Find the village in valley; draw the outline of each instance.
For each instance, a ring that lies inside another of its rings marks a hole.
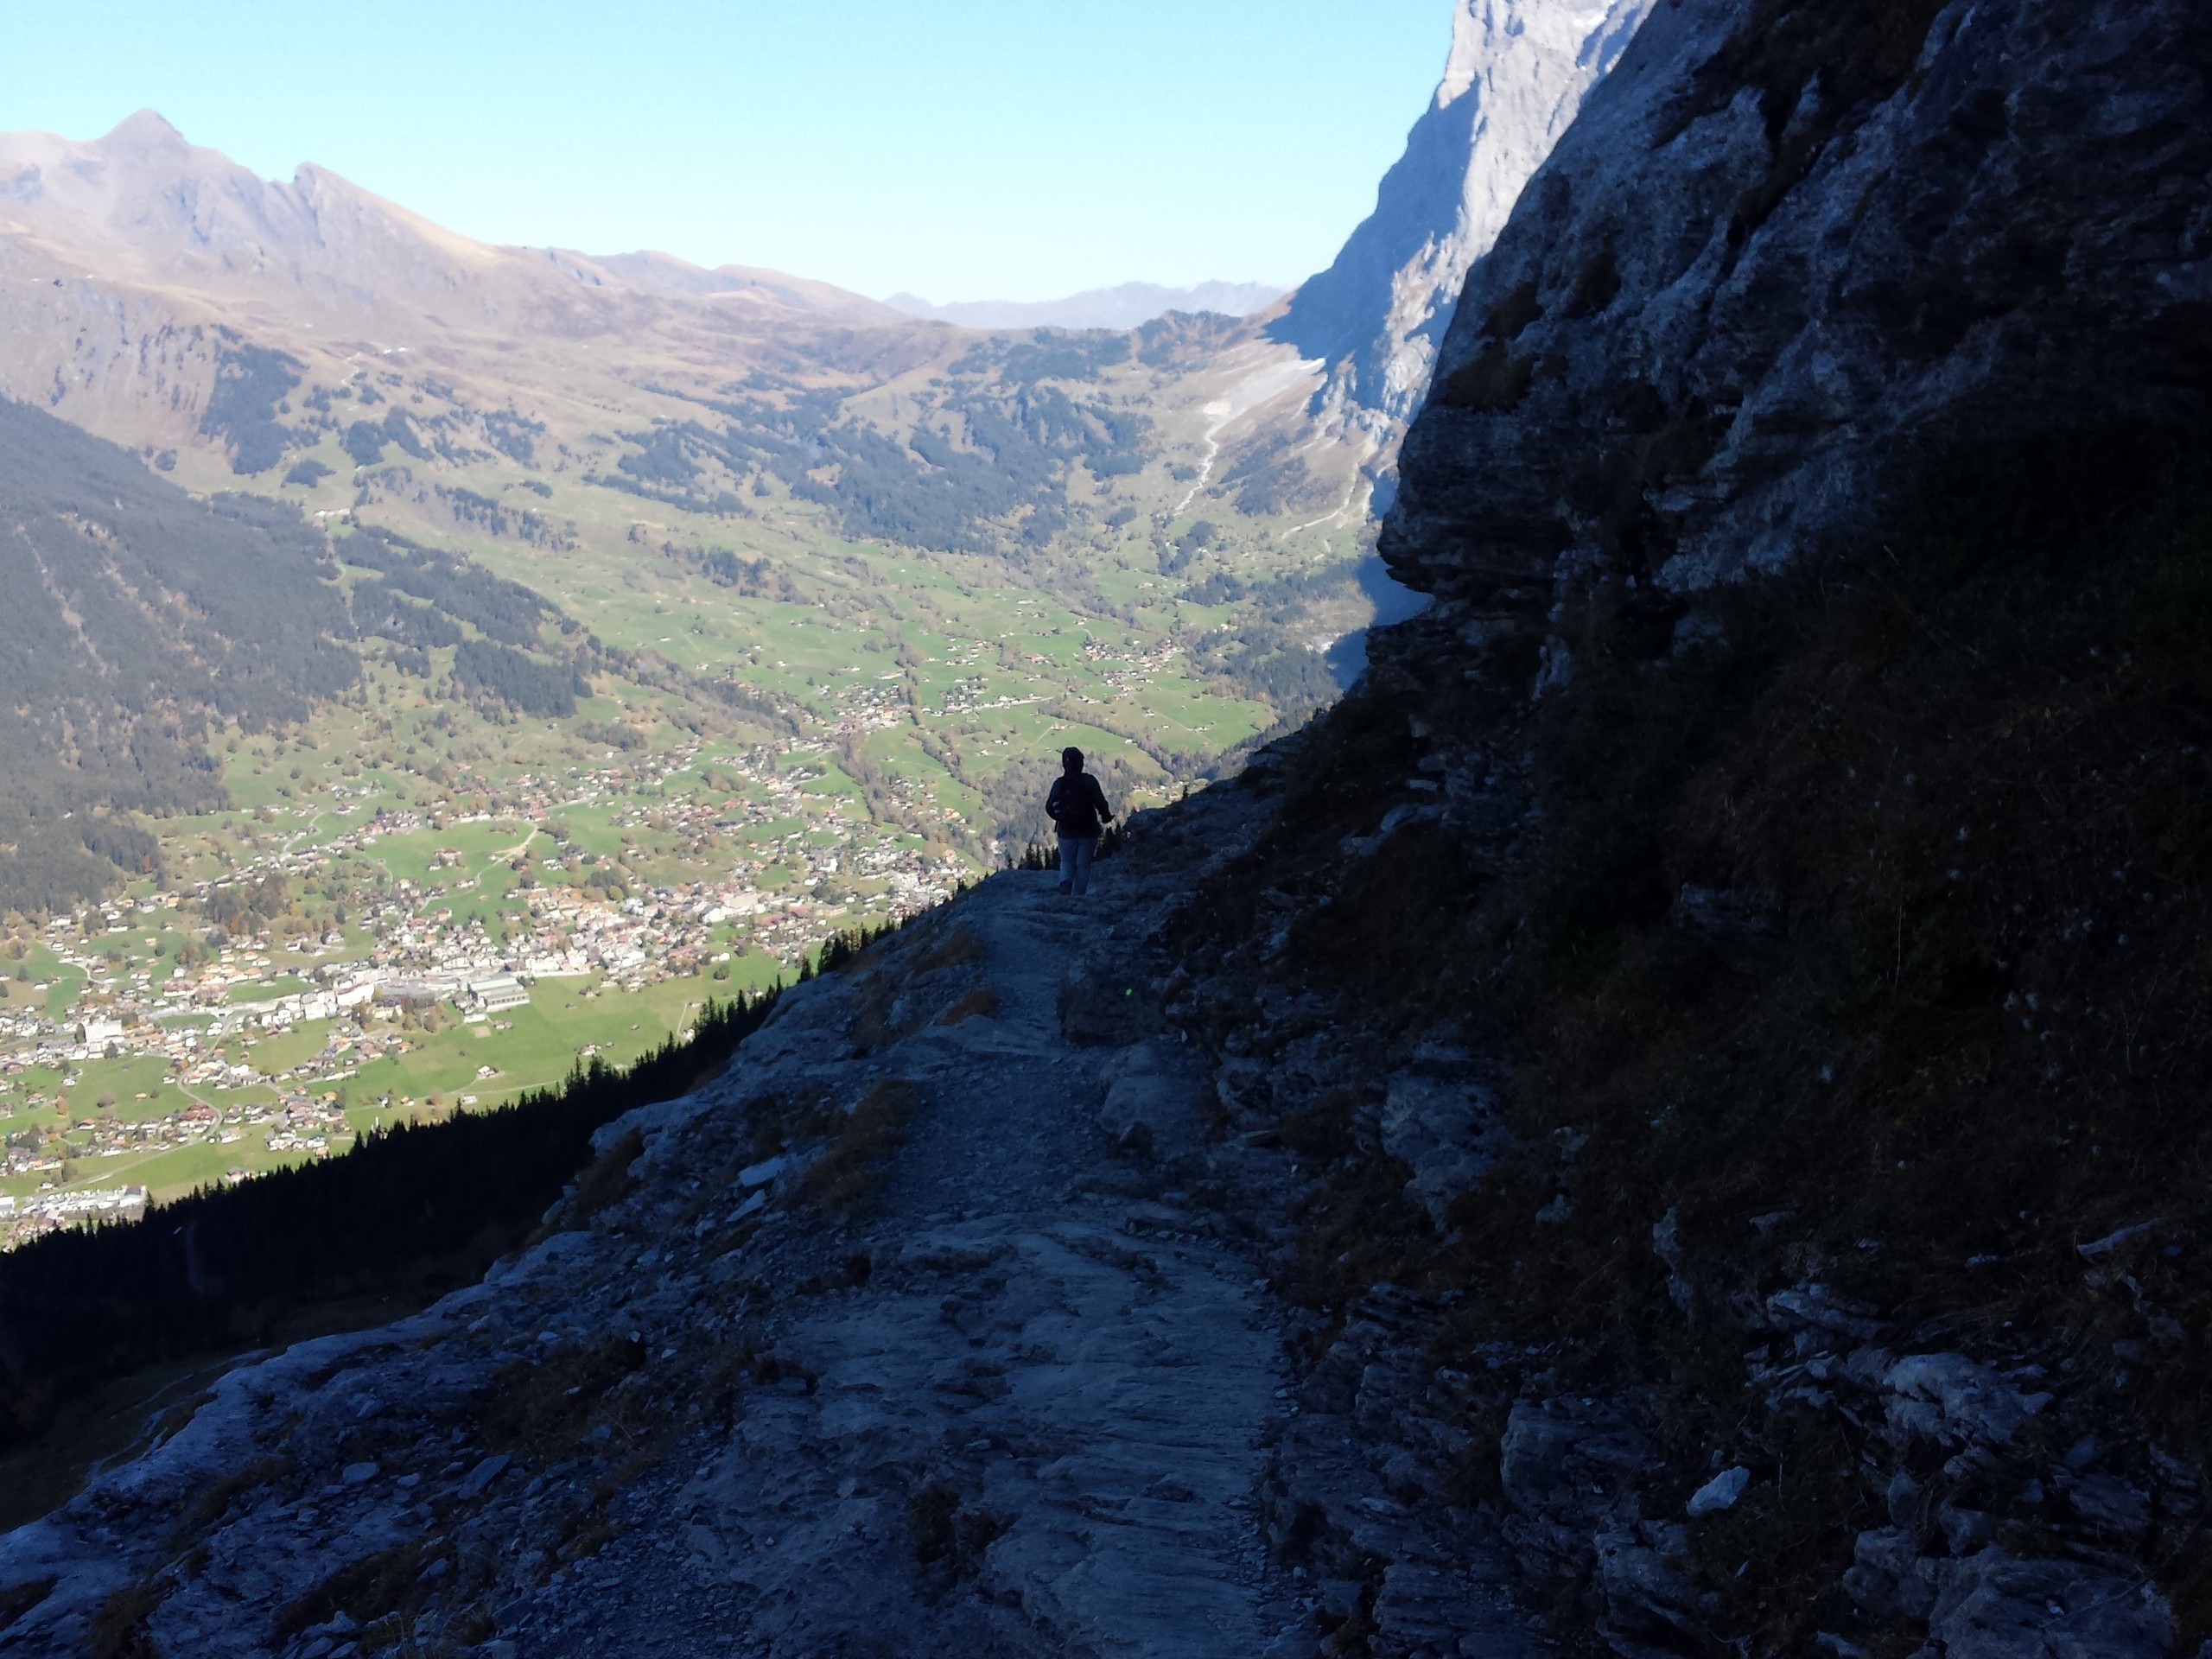
[[[11,933],[0,982],[0,1249],[60,1226],[137,1217],[149,1201],[338,1152],[374,1128],[493,1105],[560,1082],[572,1066],[598,1057],[621,1065],[688,1029],[704,1003],[791,979],[824,937],[901,919],[947,897],[969,869],[954,853],[846,810],[815,745],[792,741],[715,756],[703,767],[698,744],[559,779],[518,775],[492,800],[448,814],[407,804],[377,809],[358,783],[315,817],[323,834],[293,837],[212,879],[145,890]],[[691,866],[664,880],[653,855],[678,846]]]

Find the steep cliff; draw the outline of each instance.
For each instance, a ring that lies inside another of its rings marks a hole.
[[[1516,588],[1538,608],[1561,556],[1681,592],[1782,563],[1825,538],[1862,531],[1931,445],[2077,429],[2087,420],[2186,421],[2200,410],[2212,318],[2204,180],[2212,149],[2202,76],[2206,23],[2189,9],[2165,5],[1944,7],[1922,0],[1814,8],[1768,0],[1756,8],[1674,4],[1659,9],[1530,185],[1522,208],[1468,285],[1442,346],[1433,391],[1404,461],[1405,497],[1387,554],[1405,578],[1481,609]]]
[[[2209,23],[2197,7],[1688,0],[1656,9],[1529,188],[1457,309],[1402,461],[1383,557],[1437,606],[1373,642],[1370,682],[1279,761],[1275,826],[1185,917],[1178,1018],[1214,1046],[1233,1129],[1281,1136],[1322,1174],[1295,1211],[1305,1241],[1273,1265],[1317,1318],[1308,1399],[1403,1427],[1374,1453],[1432,1504],[1478,1494],[1556,1628],[1617,1650],[2157,1654],[2208,1634],[2202,1491],[2212,1431],[2193,1383],[2212,1313],[2202,1100],[2212,1068],[2204,1024],[2211,686],[2198,644],[2212,594],[2212,483],[2203,465]],[[1338,1573],[1363,1559],[1352,1516],[1286,1478],[1284,1541]],[[1338,1349],[1382,1308],[1426,1357],[1410,1381],[1346,1364]]]
[[[1405,152],[1381,181],[1375,212],[1354,231],[1332,265],[1300,287],[1269,333],[1330,365],[1331,393],[1380,433],[1391,433],[1411,415],[1427,382],[1436,346],[1468,270],[1494,242],[1529,177],[1573,120],[1586,92],[1611,68],[1650,6],[1650,0],[1612,0],[1580,7],[1540,0],[1456,0],[1447,65],[1431,105],[1409,132]]]

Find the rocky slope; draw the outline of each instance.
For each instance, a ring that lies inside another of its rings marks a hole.
[[[1183,1020],[1213,1035],[1234,1128],[1282,1135],[1326,1165],[1300,1261],[1277,1274],[1322,1307],[1364,1307],[1378,1279],[1427,1297],[1427,1357],[1467,1382],[1459,1416],[1480,1449],[1456,1472],[1494,1504],[1529,1591],[1567,1630],[1617,1650],[2155,1654],[2204,1638],[2206,1423],[2193,1385],[2209,1316],[2197,1100],[2212,1070],[2202,1038],[2206,676],[2193,644],[2208,601],[2201,241],[2208,222],[2207,23],[2195,8],[1694,3],[1657,9],[1528,190],[1453,315],[1428,401],[1408,437],[1383,556],[1435,609],[1374,642],[1371,679],[1289,759],[1279,823],[1185,921]]]
[[[1409,133],[1405,153],[1381,181],[1375,212],[1355,231],[1330,267],[1302,284],[1269,327],[1272,335],[1330,365],[1331,394],[1380,435],[1395,435],[1421,399],[1440,337],[1468,271],[1497,237],[1529,178],[1567,128],[1589,89],[1609,71],[1650,8],[1649,0],[1570,6],[1553,0],[1456,0],[1448,60],[1433,100]]]
[[[1443,342],[1430,406],[1403,468],[1407,493],[1390,555],[1408,578],[1482,608],[1507,587],[1548,583],[1561,555],[1683,591],[1789,560],[1829,535],[1862,532],[1916,456],[1958,435],[1988,439],[2072,429],[2088,416],[2171,423],[2199,407],[2212,284],[2203,180],[2212,149],[2202,81],[2203,26],[2187,9],[2160,5],[1980,8],[1893,0],[1826,16],[1770,0],[1747,27],[1736,7],[1662,8],[1531,183],[1523,207],[1468,286]]]
[[[0,1652],[645,1652],[1310,1653],[1315,1612],[1365,1592],[1279,1558],[1269,1529],[1321,1503],[1395,1564],[1370,1616],[1385,1633],[1510,1654],[1526,1645],[1492,1533],[1455,1510],[1410,1510],[1354,1450],[1401,1426],[1290,1400],[1282,1311],[1254,1259],[1296,1166],[1280,1147],[1219,1139],[1218,1112],[1195,1050],[1159,1019],[1147,944],[1192,875],[1230,858],[1258,818],[1239,810],[1184,812],[1141,856],[1111,863],[1082,948],[1050,875],[1013,873],[787,1000],[715,1085],[619,1121],[535,1248],[416,1320],[296,1347],[233,1369],[69,1507],[0,1542]],[[1389,1348],[1404,1319],[1384,1305],[1338,1345]],[[1404,1383],[1387,1375],[1351,1382],[1379,1408]]]

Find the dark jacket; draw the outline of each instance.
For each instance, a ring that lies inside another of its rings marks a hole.
[[[1094,777],[1085,772],[1071,776],[1065,774],[1052,785],[1046,806],[1046,815],[1055,822],[1059,836],[1096,839],[1102,832],[1102,821],[1113,816],[1100,785]]]

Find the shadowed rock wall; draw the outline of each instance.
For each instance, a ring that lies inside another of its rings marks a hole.
[[[1529,188],[1491,256],[1474,270],[1444,341],[1429,398],[1404,446],[1402,499],[1383,539],[1398,576],[1473,617],[1542,613],[1555,575],[1582,569],[1685,591],[1787,561],[1813,544],[1870,522],[1899,468],[1929,443],[2069,427],[2087,410],[2167,422],[2199,410],[2212,343],[2212,202],[2207,12],[2182,0],[1935,5],[1914,0],[1816,9],[1781,0],[1691,0],[1656,10]]]

